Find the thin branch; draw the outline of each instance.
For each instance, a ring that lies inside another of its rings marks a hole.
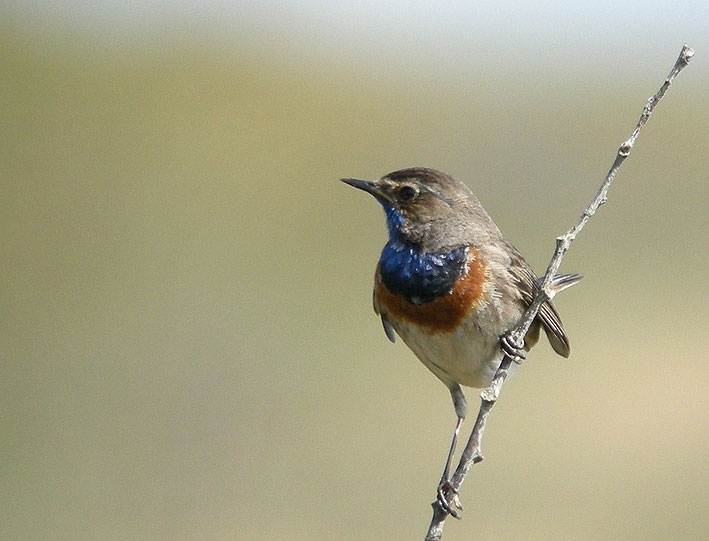
[[[648,100],[631,135],[619,148],[614,161],[595,197],[572,228],[565,234],[556,239],[556,248],[534,299],[510,337],[516,343],[521,345],[542,304],[553,298],[556,292],[552,282],[570,245],[599,207],[607,201],[607,193],[620,167],[628,156],[642,128],[647,122],[654,109],[665,94],[675,78],[683,68],[687,66],[695,51],[685,44],[682,49],[674,66],[657,93]],[[481,445],[487,419],[492,408],[497,400],[513,360],[510,356],[505,354],[490,386],[481,392],[481,406],[469,440],[461,456],[459,464],[451,479],[452,490],[447,494],[448,501],[452,501],[473,465],[483,460]],[[445,522],[448,514],[437,500],[432,504],[433,515],[425,541],[437,541],[441,539]]]

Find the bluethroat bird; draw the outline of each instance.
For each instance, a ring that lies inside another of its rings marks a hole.
[[[538,339],[542,327],[553,349],[564,358],[570,355],[570,345],[559,315],[551,301],[544,303],[521,345],[515,344],[509,336],[532,301],[538,282],[534,272],[517,249],[508,242],[468,187],[448,174],[428,168],[410,168],[390,173],[376,181],[345,178],[343,182],[373,195],[384,209],[389,238],[382,251],[375,273],[373,299],[374,310],[380,317],[386,335],[392,343],[399,336],[425,366],[447,386],[452,396],[457,422],[442,477],[437,492],[439,501],[450,514],[458,516],[445,495],[450,489],[449,473],[459,431],[469,409],[460,385],[479,388],[489,386],[506,351],[518,364]],[[558,291],[575,284],[582,278],[579,274],[556,276],[552,286]],[[453,503],[461,509],[456,493]]]

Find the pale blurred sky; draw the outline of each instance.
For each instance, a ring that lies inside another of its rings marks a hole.
[[[168,34],[174,36],[201,35],[236,41],[242,45],[282,54],[286,51],[295,58],[333,58],[344,62],[355,61],[363,54],[370,57],[367,61],[404,64],[414,60],[425,65],[461,66],[461,62],[488,66],[500,61],[522,64],[563,63],[596,64],[612,53],[629,62],[629,69],[642,56],[674,54],[685,41],[700,52],[709,48],[709,4],[702,0],[679,2],[624,1],[574,2],[485,1],[481,2],[370,2],[284,1],[233,2],[210,0],[197,3],[183,0],[128,2],[109,0],[94,3],[63,0],[49,3],[33,0],[6,3],[12,16],[54,27],[59,32],[80,31],[119,46],[132,43],[137,39]]]

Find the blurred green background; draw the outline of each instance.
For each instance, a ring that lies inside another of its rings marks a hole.
[[[445,539],[704,539],[708,536],[709,428],[707,330],[707,194],[709,9],[700,1],[648,8],[643,2],[538,5],[530,3],[286,3],[230,4],[213,0],[201,5],[157,1],[129,7],[121,3],[2,3],[0,23],[2,129],[1,178],[2,261],[0,538],[16,539],[418,539],[424,535],[455,416],[448,392],[401,343],[389,344],[371,308],[371,280],[386,232],[376,202],[337,181],[344,176],[375,178],[395,169],[422,164],[448,171],[469,184],[508,237],[541,273],[551,253],[555,236],[567,230],[596,191],[620,143],[629,135],[646,99],[657,89],[686,40],[698,53],[646,127],[603,207],[572,248],[562,270],[584,273],[585,281],[557,299],[575,350],[567,362],[542,344],[506,386],[485,433],[486,461],[475,468],[461,490],[465,520],[448,522]],[[476,409],[478,390],[466,391]]]

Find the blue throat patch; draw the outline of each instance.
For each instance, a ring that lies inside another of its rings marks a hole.
[[[465,267],[467,252],[465,247],[446,253],[421,253],[415,246],[404,241],[398,231],[403,223],[403,217],[389,205],[382,202],[385,209],[390,237],[380,256],[380,272],[383,284],[391,293],[403,296],[409,302],[416,305],[426,304],[443,295],[449,294],[462,274]]]

